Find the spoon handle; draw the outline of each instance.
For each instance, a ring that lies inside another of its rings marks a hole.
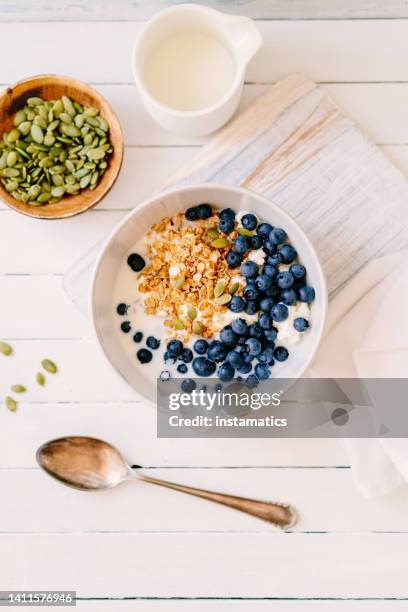
[[[250,499],[226,494],[219,493],[169,482],[154,478],[144,474],[138,473],[138,477],[143,481],[186,493],[194,496],[209,500],[251,515],[271,523],[280,528],[285,529],[289,529],[296,523],[297,517],[295,510],[289,505],[264,501]]]

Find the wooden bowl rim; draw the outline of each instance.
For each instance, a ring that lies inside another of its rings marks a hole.
[[[85,212],[94,206],[103,199],[113,186],[117,179],[123,163],[124,147],[123,131],[119,120],[111,105],[104,96],[90,85],[74,77],[55,74],[39,74],[31,77],[27,77],[7,86],[0,94],[0,103],[2,103],[11,93],[15,88],[23,86],[27,87],[34,86],[39,82],[50,81],[62,86],[71,86],[76,89],[81,89],[89,93],[90,96],[98,102],[98,106],[103,106],[108,109],[111,114],[113,121],[116,123],[115,128],[119,137],[119,142],[115,148],[115,153],[117,157],[117,169],[109,185],[103,189],[96,197],[81,208],[71,211],[70,210],[53,215],[47,215],[41,214],[41,210],[44,210],[44,206],[32,207],[32,211],[19,208],[19,202],[6,192],[0,181],[0,200],[10,208],[19,213],[36,219],[51,220],[69,218]],[[81,193],[75,196],[70,196],[73,198],[81,198]],[[100,184],[102,187],[105,176]],[[2,137],[3,131],[0,135]]]

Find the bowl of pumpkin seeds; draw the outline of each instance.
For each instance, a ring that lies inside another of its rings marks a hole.
[[[70,217],[90,208],[103,198],[115,182],[121,167],[123,156],[123,138],[119,121],[107,101],[95,90],[83,82],[70,77],[54,75],[40,75],[17,83],[3,91],[0,96],[0,199],[13,209],[33,217],[50,219]]]

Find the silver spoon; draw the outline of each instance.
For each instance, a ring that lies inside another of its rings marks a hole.
[[[142,473],[139,469],[132,469],[124,459],[117,449],[105,441],[89,437],[70,436],[47,442],[39,448],[36,455],[39,466],[50,475],[68,486],[85,491],[94,491],[110,489],[124,481],[136,479],[200,497],[241,511],[271,523],[283,529],[289,529],[296,523],[297,517],[295,510],[289,505],[249,499],[205,490],[173,483],[154,478]]]

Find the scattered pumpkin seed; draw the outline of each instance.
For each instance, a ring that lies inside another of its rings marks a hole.
[[[220,235],[217,229],[215,228],[208,228],[207,233],[210,239],[211,238],[213,240],[219,237]]]
[[[174,281],[174,286],[176,289],[180,289],[183,285],[185,281],[185,277],[183,276],[182,276],[178,278]]]
[[[43,373],[42,372],[38,372],[36,375],[36,381],[40,386],[44,386],[45,384],[45,377]]]
[[[176,317],[175,316],[172,320],[172,325],[174,329],[179,330],[185,329],[185,326],[182,320]]]
[[[187,315],[190,320],[192,321],[196,318],[198,313],[197,312],[196,308],[192,307],[189,307],[187,311]]]
[[[232,298],[232,297],[229,293],[225,293],[215,298],[215,303],[218,305],[224,305],[230,302]]]
[[[254,236],[255,232],[242,227],[238,227],[236,231],[237,231],[238,234],[249,237]]]
[[[43,368],[48,372],[54,374],[57,372],[57,367],[55,363],[49,359],[44,359],[41,363]]]
[[[234,295],[238,289],[240,285],[240,283],[238,282],[233,282],[229,287],[228,292],[230,295]]]
[[[202,329],[202,325],[200,321],[194,321],[192,325],[192,332],[196,335],[201,335]]]
[[[13,350],[11,346],[7,343],[2,341],[0,341],[0,353],[1,353],[6,356],[10,356],[12,354]]]
[[[219,279],[215,286],[214,291],[214,296],[218,298],[219,297],[224,293],[225,289],[226,286],[224,281],[220,280]]]
[[[17,403],[14,399],[9,396],[6,396],[5,399],[5,404],[8,409],[12,412],[15,412],[17,409]]]
[[[15,384],[10,387],[12,392],[17,393],[22,393],[26,392],[27,389],[23,385]]]
[[[229,243],[228,239],[224,237],[219,237],[221,238],[217,238],[211,242],[212,246],[216,248],[224,248],[228,247]]]

